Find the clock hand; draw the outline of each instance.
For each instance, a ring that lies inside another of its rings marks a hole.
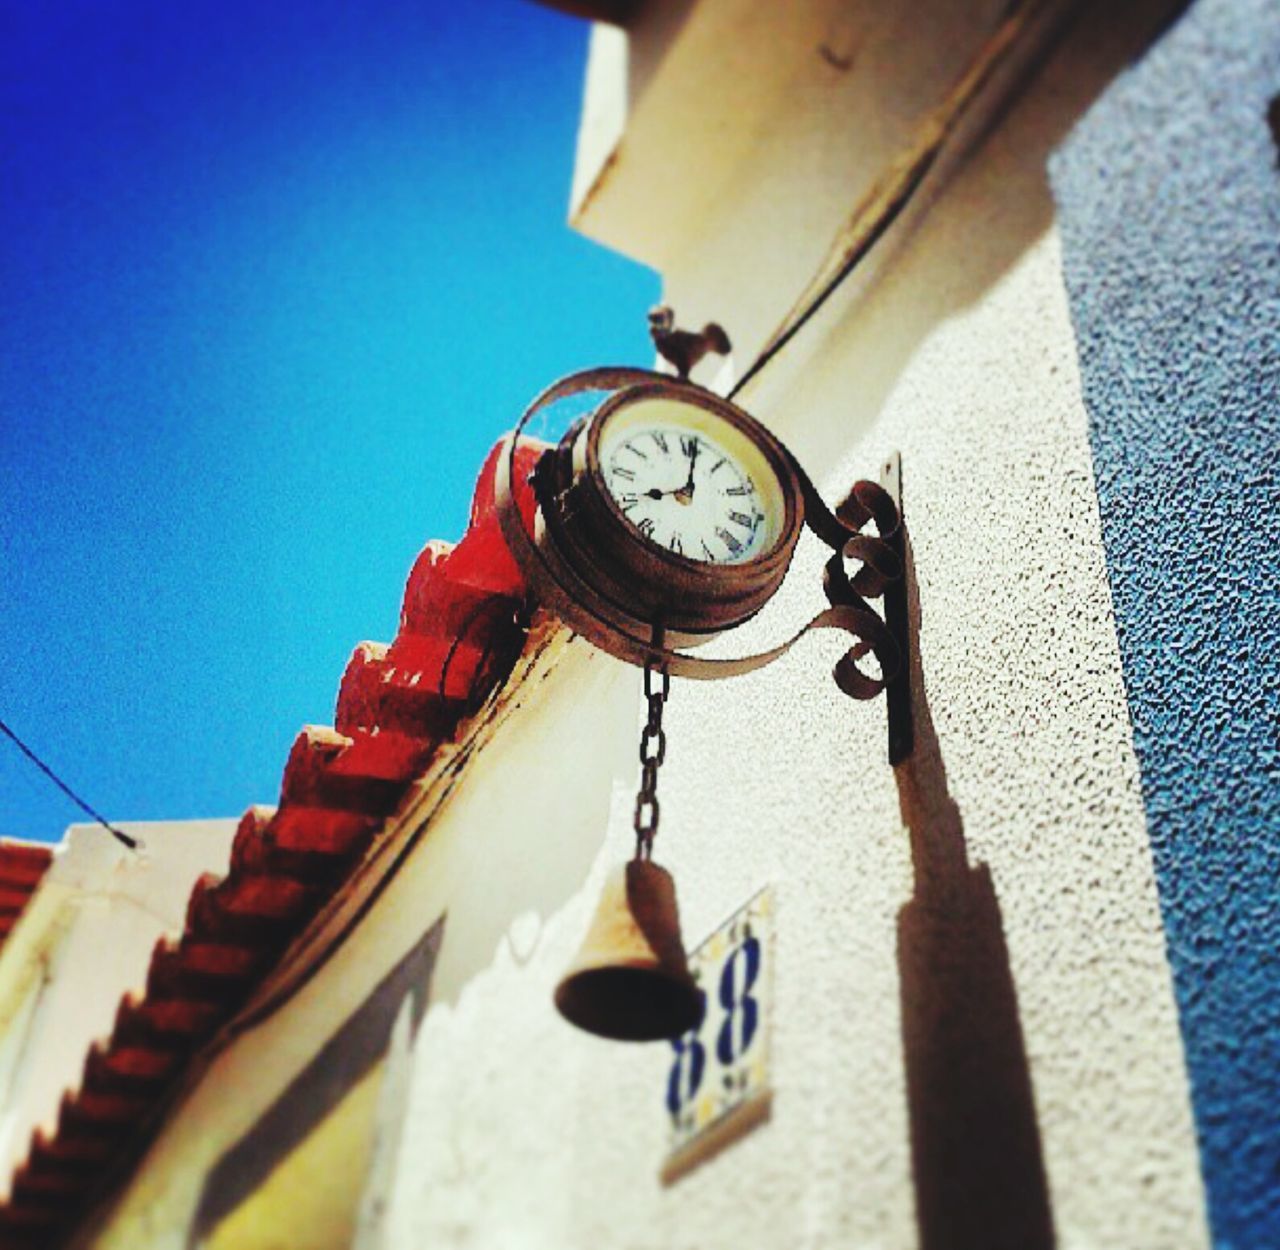
[[[694,471],[697,457],[699,453],[701,444],[695,439],[689,462],[689,477],[684,489],[691,495],[694,489]]]
[[[701,444],[695,440],[689,459],[689,477],[685,485],[673,493],[678,502],[682,504],[687,504],[691,502],[695,490],[694,473],[697,458]]]
[[[691,493],[688,485],[668,490],[661,490],[657,488],[651,488],[643,492],[646,497],[657,500],[667,497],[674,497],[681,502],[687,502]]]

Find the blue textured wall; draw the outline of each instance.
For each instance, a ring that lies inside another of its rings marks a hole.
[[[1104,537],[1147,815],[1185,1044],[1215,1244],[1239,1250],[1280,1248],[1280,698],[1280,488],[1280,172],[1266,111],[1280,89],[1280,7],[1272,0],[1200,0],[1102,97],[1055,156],[1051,170],[1089,415]]]

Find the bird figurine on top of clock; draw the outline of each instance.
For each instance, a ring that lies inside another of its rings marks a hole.
[[[674,367],[680,380],[687,380],[692,369],[708,354],[727,355],[733,349],[726,331],[717,323],[708,321],[699,332],[676,329],[673,309],[660,304],[649,311],[648,316],[651,337],[660,356]]]

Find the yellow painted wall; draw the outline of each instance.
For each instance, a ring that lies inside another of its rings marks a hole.
[[[356,1084],[310,1136],[272,1171],[266,1182],[216,1227],[211,1236],[199,1243],[208,1250],[344,1250],[354,1242],[357,1212],[368,1172],[382,1072],[381,1064]]]

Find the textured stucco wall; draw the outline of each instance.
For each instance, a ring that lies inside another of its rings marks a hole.
[[[1088,113],[1051,162],[1096,469],[1105,544],[1145,804],[1190,1071],[1215,1242],[1234,1249],[1280,1246],[1280,645],[1280,168],[1266,112],[1280,90],[1280,10],[1269,0],[1201,0]]]
[[[514,692],[521,707],[476,760],[450,806],[364,921],[290,1006],[226,1051],[162,1134],[98,1244],[179,1246],[205,1172],[407,948],[444,915],[440,961],[404,1088],[398,1165],[382,1200],[386,1245],[506,1250],[702,1250],[815,1247],[1192,1250],[1209,1244],[1196,1134],[1152,851],[1112,604],[1086,407],[1046,164],[1152,34],[1158,4],[1088,5],[1069,38],[911,236],[878,287],[860,303],[838,300],[743,398],[787,440],[831,499],[897,447],[903,454],[918,643],[916,757],[895,772],[884,763],[884,705],[848,702],[829,679],[833,647],[811,639],[770,670],[730,682],[673,684],[657,856],[677,874],[685,936],[692,944],[766,883],[778,898],[771,1118],[669,1188],[660,1183],[670,1048],[613,1046],[570,1030],[551,1010],[551,992],[590,917],[604,872],[631,848],[636,677],[576,641],[551,679]],[[765,232],[746,268],[738,255],[691,245],[663,277],[682,319],[771,320],[810,276],[806,256]],[[838,182],[792,175],[858,138],[862,119],[825,87],[793,97],[801,114],[776,119],[789,144],[813,136],[779,185],[767,160],[745,165],[722,208],[728,234],[782,196],[842,194]],[[821,552],[807,546],[771,609],[722,646],[741,653],[819,607]],[[768,39],[735,47],[735,56],[769,55]]]
[[[603,868],[629,851],[632,770],[619,777],[607,844],[585,889],[549,923],[521,934],[465,1000],[425,1021],[393,1211],[395,1245],[666,1248],[880,1246],[1188,1248],[1208,1242],[1193,1125],[1103,558],[1085,414],[1044,166],[1048,154],[1149,29],[1092,16],[935,209],[869,302],[828,316],[746,401],[781,432],[833,497],[894,447],[902,449],[916,571],[924,696],[919,757],[895,776],[884,763],[883,705],[852,705],[829,682],[830,650],[815,640],[765,672],[717,686],[677,681],[670,702],[657,857],[676,871],[686,936],[694,942],[766,882],[779,898],[772,1119],[668,1189],[660,1185],[667,1049],[614,1047],[569,1033],[547,1008],[566,940],[586,922]],[[673,304],[727,320],[778,313],[809,273],[784,240],[762,241],[748,276],[735,260],[733,308],[717,305],[729,261],[697,248],[664,275]],[[738,652],[817,607],[819,552],[805,550],[767,620],[723,643]],[[758,215],[761,201],[783,193],[764,164],[746,173],[723,212]],[[856,123],[831,99],[814,150],[856,140]],[[566,759],[566,779],[587,764]]]

